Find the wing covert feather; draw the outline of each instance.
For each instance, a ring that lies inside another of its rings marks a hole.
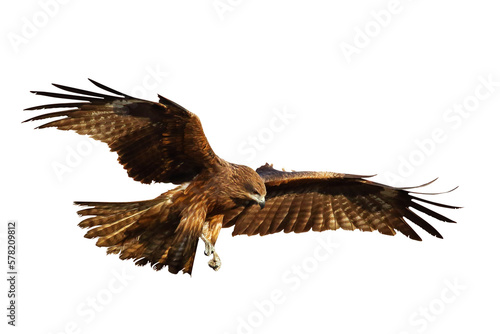
[[[252,235],[256,234],[265,235],[282,231],[299,233],[311,230],[315,231],[334,230],[341,228],[345,230],[378,231],[383,234],[395,235],[397,230],[413,240],[422,240],[408,223],[412,222],[434,236],[442,238],[440,233],[417,213],[420,212],[442,221],[453,222],[452,220],[416,202],[417,201],[448,208],[458,208],[433,202],[415,197],[412,192],[401,188],[396,188],[365,180],[361,176],[326,172],[289,172],[279,171],[266,164],[257,170],[266,185],[267,190],[266,205],[262,210],[256,205],[249,206],[236,215],[225,221],[224,227],[235,225],[233,235],[243,234]]]
[[[158,103],[132,97],[90,80],[96,86],[116,96],[54,84],[57,88],[76,94],[75,95],[36,91],[32,92],[41,96],[82,101],[76,102],[49,104],[29,108],[25,110],[34,110],[60,108],[71,108],[66,110],[39,115],[26,121],[60,118],[37,127],[40,128],[55,127],[61,130],[72,130],[82,135],[88,135],[92,138],[106,143],[111,150],[118,153],[118,159],[133,179],[143,183],[160,182],[179,184],[191,180],[203,170],[227,163],[216,156],[206,138],[198,117],[174,102],[160,96]]]

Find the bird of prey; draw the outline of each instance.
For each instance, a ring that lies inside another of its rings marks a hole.
[[[120,259],[134,259],[135,264],[141,266],[149,263],[157,271],[167,266],[169,272],[176,274],[180,271],[191,274],[196,250],[199,238],[205,243],[205,255],[210,256],[209,266],[215,270],[220,269],[221,261],[214,248],[221,228],[234,226],[233,235],[265,235],[283,231],[299,233],[308,231],[345,230],[377,231],[386,235],[395,235],[397,230],[413,240],[422,240],[408,223],[414,223],[435,237],[442,238],[441,234],[415,212],[420,212],[444,222],[454,222],[420,203],[446,208],[457,208],[417,197],[407,188],[397,188],[366,180],[367,176],[325,172],[290,172],[277,170],[267,163],[255,170],[243,165],[227,162],[215,154],[205,136],[199,118],[178,104],[160,95],[158,103],[129,96],[89,79],[95,85],[107,93],[100,93],[54,84],[58,88],[72,94],[33,91],[35,94],[74,101],[36,106],[25,110],[60,109],[64,110],[39,115],[24,122],[58,118],[36,128],[54,127],[63,130],[70,130],[106,143],[112,152],[117,152],[119,161],[133,180],[148,184],[153,182],[172,183],[178,186],[150,200],[131,202],[74,202],[80,206],[86,206],[77,213],[89,217],[79,223],[80,228],[89,228],[85,238],[98,238],[96,246],[107,247],[107,253],[119,254]]]

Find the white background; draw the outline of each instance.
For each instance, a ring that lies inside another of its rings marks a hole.
[[[497,192],[500,91],[500,56],[498,7],[491,1],[323,1],[146,1],[27,1],[2,3],[0,18],[2,25],[1,197],[2,255],[5,251],[6,221],[13,218],[19,221],[18,328],[6,326],[7,281],[1,280],[2,327],[13,333],[127,333],[131,332],[206,333],[409,333],[498,332],[499,301]],[[400,186],[418,185],[440,176],[428,191],[444,191],[459,185],[456,191],[430,199],[465,207],[460,210],[437,210],[459,222],[450,224],[428,219],[445,237],[441,241],[416,228],[424,242],[370,233],[344,231],[231,238],[231,230],[223,230],[216,245],[223,262],[220,272],[212,272],[199,246],[192,277],[138,267],[108,255],[83,236],[73,200],[128,201],[154,198],[172,185],[143,185],[131,180],[106,146],[69,132],[33,129],[37,124],[20,122],[37,114],[22,109],[55,101],[28,93],[32,90],[55,90],[51,82],[93,90],[89,77],[124,92],[155,100],[158,92],[198,114],[213,148],[223,159],[256,167],[266,162],[294,170],[324,170],[361,174],[379,174],[373,180]],[[462,117],[452,110],[468,103]],[[63,175],[55,173],[54,166],[66,166]],[[286,120],[276,118],[276,112],[291,114]],[[346,44],[358,52],[346,57]],[[257,137],[259,150],[252,148],[251,137]],[[487,87],[480,80],[491,80],[494,84]]]

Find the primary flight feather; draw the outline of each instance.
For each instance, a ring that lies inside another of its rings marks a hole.
[[[77,212],[82,216],[89,216],[78,225],[89,230],[84,237],[97,239],[97,246],[107,247],[107,252],[118,254],[121,259],[133,259],[137,265],[151,264],[156,271],[166,266],[171,273],[185,272],[191,274],[198,240],[205,241],[205,255],[212,255],[209,265],[216,271],[221,267],[220,259],[214,248],[221,228],[234,226],[233,234],[264,235],[279,232],[296,232],[334,230],[340,228],[348,230],[375,231],[388,235],[395,235],[397,230],[413,240],[422,240],[408,223],[414,223],[432,235],[442,239],[441,233],[415,212],[420,212],[444,222],[454,222],[420,203],[446,208],[458,208],[415,197],[407,188],[397,188],[369,181],[363,176],[326,172],[292,172],[278,171],[268,164],[254,170],[246,166],[230,163],[217,156],[210,147],[197,116],[174,102],[159,95],[159,103],[131,97],[89,79],[94,85],[108,92],[105,94],[54,84],[58,88],[73,94],[34,91],[35,94],[80,102],[67,102],[43,105],[25,109],[32,110],[63,108],[64,110],[40,115],[27,120],[32,121],[57,118],[37,128],[54,127],[63,130],[71,130],[103,142],[118,154],[118,160],[134,180],[144,183],[158,182],[178,184],[179,186],[164,193],[154,199],[136,202],[74,202],[86,208]]]

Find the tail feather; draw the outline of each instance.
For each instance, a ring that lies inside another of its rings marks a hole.
[[[136,222],[132,221],[120,229],[117,230],[109,234],[100,237],[97,242],[96,245],[100,247],[104,246],[108,247],[111,246],[116,245],[125,240],[128,236],[126,232],[128,227],[129,227]]]
[[[125,214],[113,215],[113,220],[118,219],[110,223],[105,223],[111,220],[101,219],[97,220],[100,226],[94,228],[88,231],[85,236],[87,238],[101,237],[109,235],[121,231],[125,228],[138,221],[137,216],[143,214],[143,210],[135,213],[130,213],[130,215]]]
[[[122,213],[112,214],[108,216],[97,216],[85,219],[78,224],[81,228],[89,228],[97,226],[102,225],[108,224],[109,222],[118,221],[128,216],[137,212],[137,210],[133,211],[126,212]],[[92,215],[92,213],[88,213],[88,215]]]
[[[164,201],[164,199],[156,199],[152,200],[133,202],[75,202],[76,205],[83,206],[87,206],[91,208],[79,210],[77,213],[81,216],[95,215],[96,216],[109,216],[115,214],[120,214],[138,211],[148,208],[157,203]]]
[[[100,247],[107,247],[107,254],[119,254],[120,259],[134,259],[135,264],[140,266],[150,263],[155,270],[159,270],[166,266],[170,272],[175,273],[181,271],[191,274],[200,230],[194,225],[189,225],[181,218],[179,213],[172,209],[172,201],[170,196],[163,195],[154,200],[135,202],[76,202],[75,204],[88,207],[77,212],[82,216],[94,216],[85,219],[78,225],[83,228],[91,228],[85,235],[86,238],[98,238],[96,245]]]

